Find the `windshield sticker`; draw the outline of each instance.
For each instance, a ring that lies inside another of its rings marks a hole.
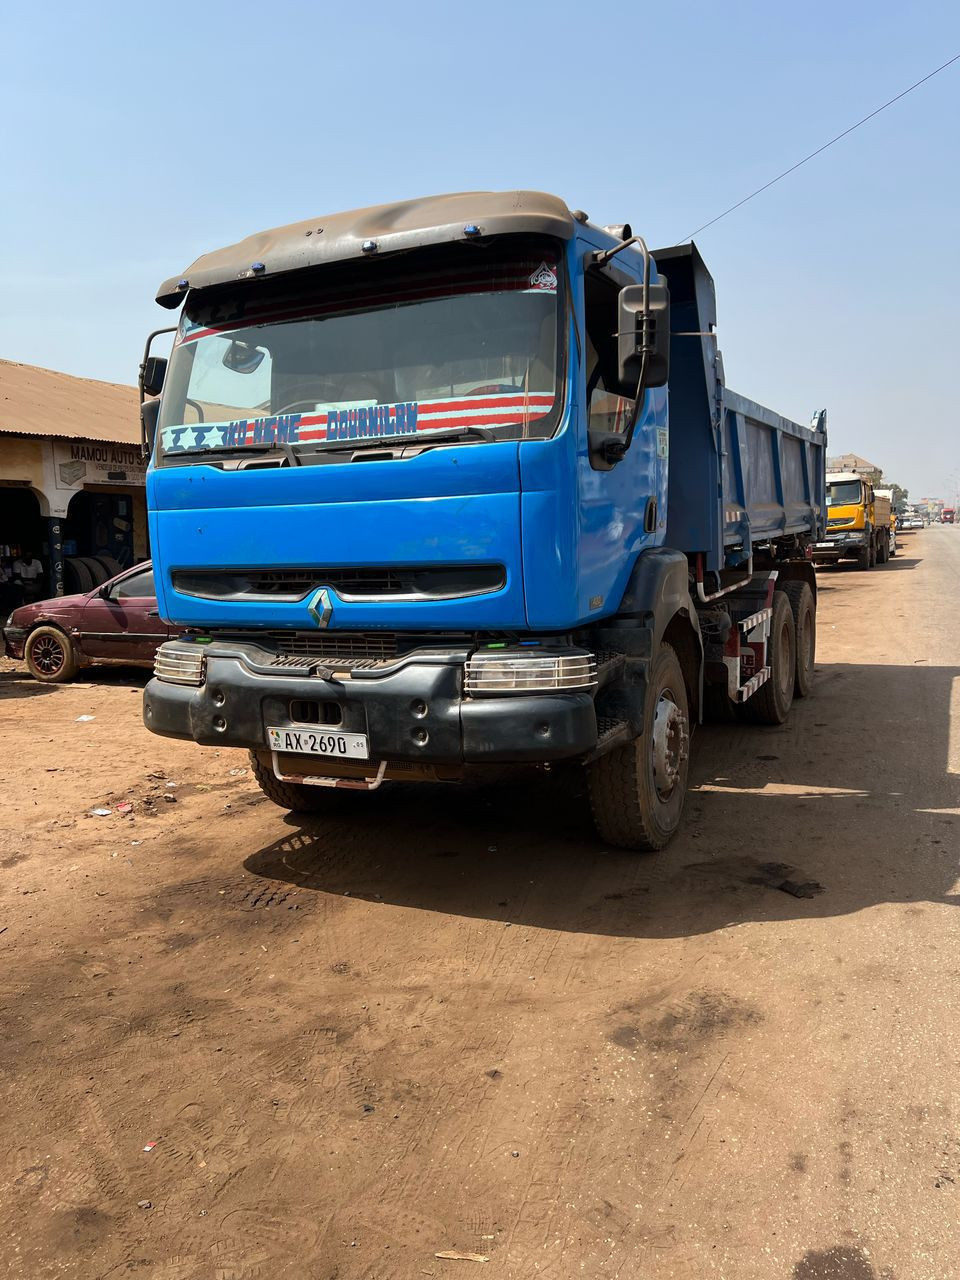
[[[418,435],[474,426],[494,429],[533,421],[552,411],[555,400],[553,392],[521,394],[478,395],[386,404],[369,401],[316,406],[314,411],[213,422],[202,422],[165,427],[161,433],[164,452],[175,453],[314,442],[329,440],[348,440]]]
[[[529,284],[534,290],[545,292],[557,292],[557,275],[546,262],[542,262],[530,278]]]

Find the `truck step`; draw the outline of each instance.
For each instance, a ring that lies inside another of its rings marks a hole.
[[[752,696],[754,692],[770,678],[771,670],[769,666],[766,666],[737,690],[735,699],[737,703],[742,703]]]
[[[610,650],[600,650],[595,655],[597,667],[597,673],[598,689],[621,674],[625,666],[626,660],[625,655]]]
[[[605,754],[614,748],[631,740],[633,735],[629,722],[609,717],[597,716],[598,738],[595,748],[584,758],[583,763],[587,764]]]

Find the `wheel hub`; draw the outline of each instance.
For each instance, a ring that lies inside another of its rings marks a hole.
[[[654,718],[651,746],[654,780],[659,795],[664,799],[668,798],[676,786],[682,766],[689,753],[689,734],[686,716],[676,702],[671,691],[664,689],[659,698]]]
[[[63,664],[63,650],[61,645],[50,636],[40,637],[33,647],[32,656],[37,667],[45,674],[55,674]]]

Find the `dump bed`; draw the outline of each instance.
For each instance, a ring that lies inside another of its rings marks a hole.
[[[825,518],[826,437],[823,414],[811,428],[792,422],[723,386],[722,361],[717,347],[715,290],[712,279],[694,244],[685,244],[653,253],[658,271],[666,277],[671,298],[670,425],[670,458],[666,544],[691,553],[703,553],[707,569],[722,569],[745,561],[756,546],[804,534],[814,541],[822,537]]]

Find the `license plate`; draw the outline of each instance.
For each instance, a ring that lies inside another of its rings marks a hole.
[[[268,745],[273,752],[306,754],[335,757],[368,759],[369,755],[367,735],[363,734],[277,727],[267,727]]]

